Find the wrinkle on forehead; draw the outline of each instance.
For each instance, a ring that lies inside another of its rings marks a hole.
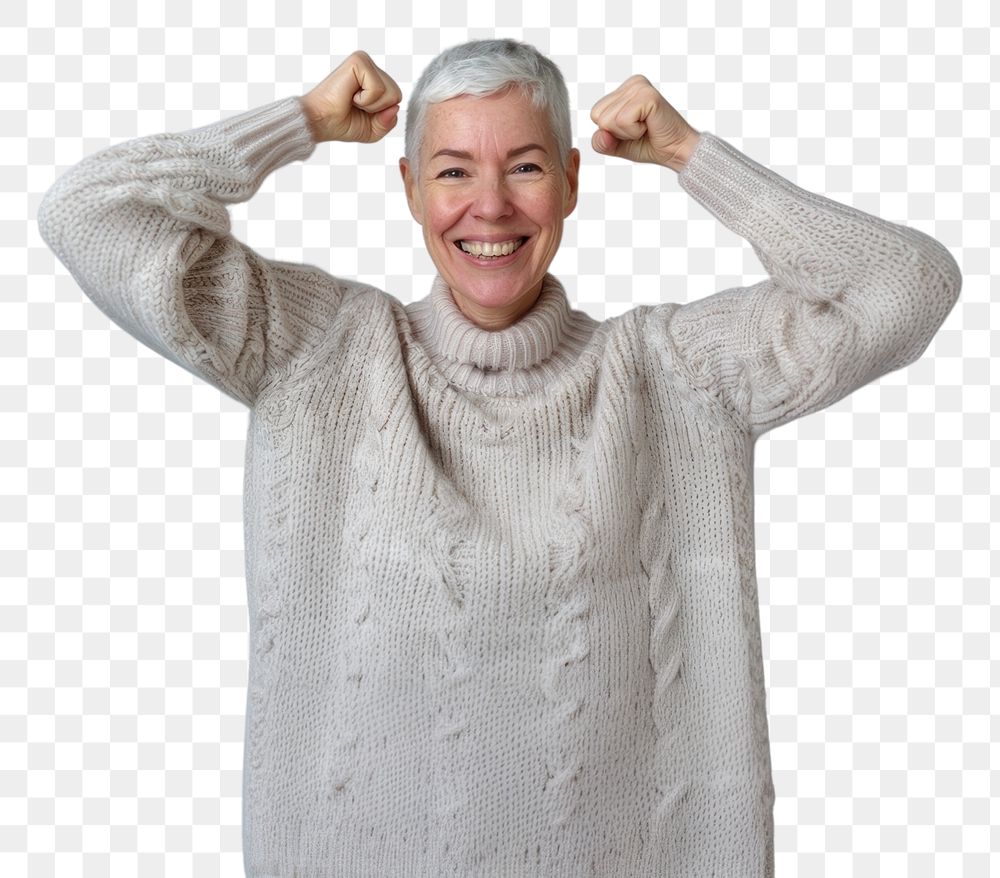
[[[495,160],[505,161],[510,150],[531,142],[541,143],[552,158],[555,154],[555,138],[544,110],[534,107],[529,97],[519,90],[484,97],[465,95],[428,106],[422,152],[431,155],[441,149],[453,149],[471,153],[474,160],[486,161]]]

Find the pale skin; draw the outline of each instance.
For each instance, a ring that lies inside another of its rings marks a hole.
[[[467,95],[427,106],[419,169],[403,156],[399,163],[410,211],[422,228],[429,253],[461,312],[484,330],[500,330],[512,324],[533,306],[561,239],[562,221],[576,206],[580,160],[579,149],[561,158],[545,113],[532,107],[526,96],[516,89],[482,98]],[[701,137],[643,75],[633,75],[595,104],[590,115],[596,126],[591,142],[596,152],[637,162],[655,163],[680,173]],[[375,143],[396,127],[402,96],[399,86],[365,51],[357,50],[301,99],[314,141]]]

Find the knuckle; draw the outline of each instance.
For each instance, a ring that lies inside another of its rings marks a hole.
[[[376,69],[373,61],[369,54],[363,50],[356,50],[352,55],[354,65],[363,69],[368,73]]]

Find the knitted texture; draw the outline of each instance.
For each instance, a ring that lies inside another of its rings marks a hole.
[[[755,249],[770,278],[691,303],[641,306],[602,323],[571,307],[563,285],[547,274],[537,304],[516,323],[499,331],[482,330],[460,312],[440,276],[426,297],[405,306],[386,292],[306,266],[265,259],[231,236],[227,204],[249,199],[272,170],[314,151],[300,100],[288,98],[199,129],[126,141],[86,158],[54,182],[37,212],[41,235],[90,298],[128,333],[248,406],[245,525],[250,647],[244,780],[244,857],[250,876],[765,876],[773,874],[772,784],[753,542],[753,445],[758,436],[919,358],[956,301],[962,280],[953,257],[932,237],[803,191],[707,131],[677,179],[682,189]]]

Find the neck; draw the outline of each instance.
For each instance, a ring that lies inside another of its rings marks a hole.
[[[515,394],[527,394],[541,390],[575,361],[599,324],[586,313],[572,310],[564,288],[554,276],[546,273],[537,297],[527,309],[507,325],[492,329],[480,325],[461,310],[444,279],[436,275],[428,296],[406,306],[416,340],[424,349],[434,364],[451,382],[470,390],[486,393],[511,392]]]
[[[486,308],[455,294],[451,291],[451,296],[458,310],[470,321],[485,331],[495,332],[510,327],[533,308],[541,293],[542,281],[538,286],[503,308]]]

